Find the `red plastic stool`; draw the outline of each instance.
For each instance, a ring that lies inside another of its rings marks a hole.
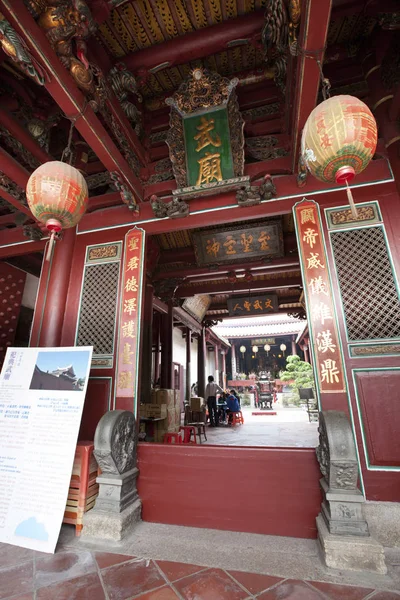
[[[243,416],[241,411],[237,411],[232,414],[232,425],[234,426],[237,424],[244,424],[244,421]]]
[[[197,444],[196,434],[196,430],[195,426],[181,426],[179,430],[184,432],[183,443],[186,444]],[[193,432],[193,435],[194,441],[191,441],[191,438]]]
[[[164,444],[182,444],[183,442],[182,438],[180,434],[180,433],[169,432],[164,435]]]

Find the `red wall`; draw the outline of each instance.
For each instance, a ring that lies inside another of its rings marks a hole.
[[[14,342],[20,309],[26,278],[26,273],[16,268],[5,263],[0,263],[0,370],[8,347],[13,345]]]
[[[319,486],[320,473],[314,449],[205,446],[179,446],[139,443],[138,456],[140,474],[138,481],[138,490],[143,503],[142,518],[146,521],[205,528],[305,538],[316,538],[316,517],[320,511],[321,497]]]

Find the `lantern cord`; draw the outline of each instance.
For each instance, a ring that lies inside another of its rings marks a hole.
[[[316,60],[320,72],[321,88],[323,98],[326,100],[331,97],[330,96],[330,91],[331,85],[329,79],[325,77],[322,69],[322,65],[319,59]]]
[[[350,206],[352,216],[356,219],[358,218],[358,214],[356,204],[355,206],[354,200],[351,189],[349,186],[348,181],[346,181],[346,186],[347,196]]]
[[[87,99],[86,99],[83,107],[81,113],[73,117],[68,117],[70,121],[70,128],[69,132],[67,145],[62,154],[61,158],[61,162],[64,162],[64,158],[70,165],[71,164],[73,155],[71,147],[72,145],[72,140],[73,132],[77,119],[83,116],[86,110],[88,103]]]
[[[55,241],[55,233],[56,232],[52,231],[50,236],[49,243],[46,255],[46,261],[49,262],[52,254]]]

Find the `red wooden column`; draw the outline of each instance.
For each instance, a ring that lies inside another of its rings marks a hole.
[[[225,390],[227,385],[226,378],[226,350],[221,350],[222,358],[222,386]]]
[[[162,315],[161,334],[162,357],[161,364],[161,387],[167,389],[173,389],[173,376],[172,369],[173,347],[173,306],[172,301],[169,301],[168,306],[168,313]]]
[[[234,380],[237,369],[236,364],[236,358],[235,345],[232,341],[231,346],[231,374],[232,380]]]
[[[311,363],[310,362],[310,360],[308,352],[308,346],[306,345],[304,345],[302,349],[303,349],[305,362]]]
[[[216,343],[214,346],[214,351],[215,371],[215,380],[218,385],[220,385],[220,379],[219,360],[219,347]]]
[[[203,326],[198,342],[198,395],[203,398],[205,397],[206,377],[205,373],[206,369],[206,334],[205,329]]]
[[[188,326],[186,329],[186,399],[189,403],[191,395],[191,339],[192,331]]]
[[[154,382],[156,385],[160,377],[160,345],[161,341],[160,339],[161,319],[161,315],[157,312],[154,319],[154,323],[156,335],[156,345],[155,349],[154,368]]]
[[[36,304],[30,344],[31,346],[56,347],[60,346],[65,311],[76,237],[76,228],[64,230],[62,240],[56,242],[50,262],[44,264]]]
[[[144,293],[145,301],[143,307],[142,334],[142,345],[140,355],[140,379],[141,383],[140,388],[140,397],[142,403],[150,402],[152,366],[152,346],[153,324],[153,306],[154,288],[150,283],[146,283]]]
[[[292,355],[297,355],[297,351],[296,342],[294,338],[293,338],[291,342],[292,348]]]

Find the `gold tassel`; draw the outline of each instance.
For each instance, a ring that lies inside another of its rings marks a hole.
[[[346,180],[347,192],[347,197],[349,202],[352,215],[354,219],[358,219],[358,215],[357,208],[354,202],[353,196],[351,190],[347,181]]]
[[[51,256],[52,254],[53,248],[55,241],[55,233],[56,232],[52,231],[50,236],[49,243],[46,255],[46,261],[50,261]]]

